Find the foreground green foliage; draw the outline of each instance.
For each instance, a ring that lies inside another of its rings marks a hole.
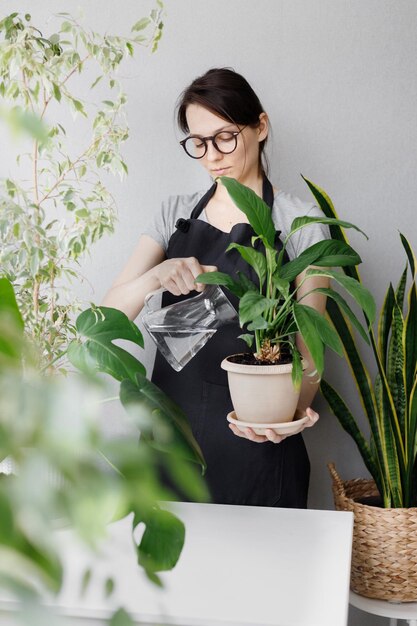
[[[417,506],[417,301],[415,277],[416,263],[414,254],[406,238],[400,235],[407,259],[407,263],[396,288],[390,283],[380,312],[377,333],[373,330],[372,319],[367,318],[368,341],[377,374],[373,380],[362,358],[359,343],[344,312],[336,301],[328,301],[328,313],[342,343],[370,429],[370,438],[368,442],[350,409],[339,393],[326,381],[321,382],[321,391],[345,430],[353,437],[365,464],[375,481],[386,508]],[[325,192],[307,181],[319,204],[328,217],[337,217],[333,204]],[[346,242],[344,232],[335,224],[331,234],[335,239]],[[348,267],[344,269],[348,276],[361,281],[357,268]],[[410,281],[407,298],[405,298],[408,274]]]
[[[93,308],[80,315],[77,324],[79,335],[71,345],[70,358],[87,375],[64,377],[39,374],[37,350],[25,340],[22,319],[11,284],[6,278],[0,278],[0,458],[12,460],[14,472],[11,476],[0,475],[0,587],[10,591],[21,600],[30,621],[34,604],[39,608],[38,586],[56,594],[60,591],[64,573],[59,544],[52,540],[57,529],[57,520],[66,525],[85,543],[87,549],[96,550],[106,535],[106,524],[130,513],[132,517],[132,535],[139,524],[145,528],[137,547],[138,564],[155,584],[162,584],[157,573],[174,568],[183,547],[185,531],[182,521],[156,504],[160,500],[171,499],[172,493],[160,483],[160,470],[163,466],[171,479],[189,499],[206,501],[208,496],[197,465],[204,467],[204,460],[183,412],[145,377],[143,365],[123,349],[113,345],[112,340],[127,339],[139,345],[144,344],[139,331],[119,310]],[[121,382],[119,399],[126,410],[125,421],[136,436],[109,439],[101,432],[98,420],[102,401],[106,401],[106,388],[95,374],[102,370]],[[113,619],[126,626],[131,624],[128,614],[121,609]],[[113,588],[114,581],[105,581],[106,592]],[[86,571],[85,580],[86,585],[91,574]]]
[[[301,229],[313,223],[321,223],[359,230],[355,225],[330,217],[318,218],[305,216],[295,219],[279,253],[275,246],[275,226],[272,219],[271,210],[253,191],[233,179],[221,177],[221,181],[237,206],[247,217],[256,235],[253,239],[251,248],[232,243],[227,250],[236,250],[254,270],[259,280],[259,287],[250,281],[247,276],[239,272],[236,277],[219,272],[212,272],[199,275],[196,280],[202,283],[223,285],[239,298],[239,315],[241,326],[246,326],[248,332],[241,336],[251,347],[255,338],[256,358],[273,362],[280,357],[282,346],[287,346],[293,358],[293,381],[296,386],[301,385],[302,375],[301,359],[295,343],[295,334],[299,332],[313,359],[317,372],[321,376],[324,366],[324,350],[326,345],[342,356],[342,345],[336,333],[325,317],[312,308],[302,303],[304,296],[297,301],[297,293],[304,281],[313,276],[332,278],[365,310],[369,319],[373,319],[375,306],[372,296],[356,279],[327,268],[338,267],[352,267],[361,262],[360,256],[344,241],[328,240],[319,242],[309,247],[296,258],[285,264],[283,262],[286,245],[290,238]],[[333,289],[316,288],[308,293],[319,292],[338,302],[350,320],[366,339],[366,332],[344,298]],[[294,286],[293,280],[306,270],[306,276],[298,286]],[[255,249],[256,240],[262,241],[262,249]],[[312,265],[319,267],[307,269]]]

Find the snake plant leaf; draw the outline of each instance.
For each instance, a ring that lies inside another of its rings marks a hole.
[[[355,328],[361,336],[364,341],[369,345],[370,341],[366,331],[348,304],[342,296],[337,292],[332,289],[328,288],[315,288],[312,292],[316,293],[320,293],[327,296],[327,298],[332,298],[339,306],[347,317],[350,322]]]
[[[314,183],[306,178],[302,175],[303,180],[305,181],[316,200],[323,213],[328,217],[338,219],[338,215],[330,198],[324,190]],[[348,243],[348,240],[342,228],[338,225],[330,225],[329,226],[331,236],[333,240],[340,240]],[[360,282],[360,277],[356,266],[344,266],[344,272],[348,275]]]
[[[226,251],[227,252],[234,249],[237,250],[242,257],[255,271],[259,279],[261,287],[263,286],[266,278],[267,267],[266,266],[266,259],[264,255],[260,252],[250,247],[241,245],[236,243],[231,243],[228,247]]]
[[[388,343],[392,320],[392,314],[395,301],[395,296],[392,284],[390,283],[385,296],[380,315],[378,326],[378,346],[381,360],[383,364],[384,368],[386,368],[388,355]]]
[[[195,278],[195,282],[204,284],[221,285],[226,287],[229,291],[235,295],[240,298],[244,292],[241,284],[228,275],[222,272],[212,271],[214,272],[206,272],[199,275]]]
[[[276,229],[272,217],[270,207],[251,189],[239,183],[234,179],[224,176],[220,176],[220,181],[226,188],[233,201],[236,205],[246,216],[257,236],[261,238],[263,242],[271,248],[274,248]]]
[[[206,464],[200,448],[194,437],[186,415],[177,405],[141,372],[137,372],[134,381],[127,379],[123,380],[120,387],[120,400],[130,415],[141,417],[145,413],[153,416],[151,425],[153,429],[152,447],[161,451],[169,453],[175,451],[181,457],[201,465],[204,472]]]
[[[352,278],[336,271],[328,270],[323,270],[311,269],[306,272],[306,276],[326,276],[333,279],[345,289],[357,303],[361,307],[370,323],[374,322],[376,309],[374,298],[369,290]]]
[[[320,377],[322,375],[324,367],[324,348],[322,340],[317,330],[316,324],[307,310],[308,307],[294,302],[293,308],[294,320],[305,344],[310,354],[319,375]]]
[[[401,241],[406,252],[408,260],[410,267],[412,279],[414,280],[415,274],[416,263],[416,259],[413,251],[407,239],[404,235],[400,233],[400,235]]]
[[[410,425],[409,450],[409,463],[411,471],[413,466],[417,459],[417,376],[412,389],[410,395],[409,421]]]
[[[405,290],[407,278],[407,264],[402,274],[399,282],[395,291],[396,301],[402,313],[404,306],[404,302]]]
[[[158,572],[171,570],[177,563],[184,545],[185,537],[185,527],[182,521],[171,512],[155,507],[154,509],[143,514],[136,512],[134,517],[132,529],[132,536],[134,541],[134,531],[140,523],[145,523],[145,530],[137,547],[138,562],[145,570],[148,573],[154,574]]]
[[[377,464],[374,459],[369,446],[358,426],[356,421],[351,412],[341,397],[337,392],[326,380],[322,379],[320,383],[320,390],[330,407],[332,411],[339,421],[344,430],[353,438],[369,471],[376,481],[377,485],[381,484],[380,472]]]
[[[406,383],[407,394],[408,398],[417,376],[417,301],[416,285],[414,281],[411,285],[408,296],[408,313],[405,322],[405,361]]]
[[[279,273],[280,277],[290,281],[294,280],[299,274],[312,265],[323,267],[340,267],[350,265],[356,265],[361,263],[361,259],[354,249],[344,242],[335,240],[323,240],[314,244],[304,251],[296,258],[288,262],[280,269]]]
[[[16,299],[13,287],[10,281],[4,277],[0,277],[0,314],[7,314],[13,322],[16,328],[23,331],[24,323]]]
[[[276,299],[267,298],[258,292],[252,291],[248,291],[241,297],[239,305],[239,315],[240,325],[242,326],[246,323],[251,322],[273,307],[277,303]]]
[[[407,409],[405,391],[405,370],[404,372],[405,361],[403,340],[404,334],[404,321],[401,309],[395,298],[392,316],[391,339],[389,343],[387,365],[386,372],[388,384],[391,390],[393,401],[402,435],[403,440],[405,440],[406,423],[405,422]]]
[[[362,234],[368,239],[367,234],[358,227],[352,223],[334,218],[320,217],[301,216],[294,219],[291,225],[290,231],[285,239],[285,243],[297,232],[301,229],[312,224],[317,224],[317,223],[330,225],[337,226],[345,228],[352,228]]]
[[[79,337],[71,342],[68,349],[68,358],[73,365],[82,371],[98,371],[106,373],[120,381],[127,378],[134,381],[137,372],[145,373],[145,369],[141,362],[124,349],[114,344],[114,340],[129,340],[143,349],[143,337],[137,326],[121,311],[108,307],[95,307],[83,311],[76,320],[76,327]]]
[[[362,404],[364,406],[371,430],[374,436],[378,454],[378,458],[382,459],[381,436],[377,413],[377,407],[370,377],[357,348],[355,341],[344,317],[338,305],[332,298],[327,301],[327,310],[331,320],[343,344],[345,351],[345,355],[350,367],[355,380]]]

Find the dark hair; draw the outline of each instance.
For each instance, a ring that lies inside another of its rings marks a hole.
[[[179,128],[185,133],[189,132],[186,114],[187,107],[191,104],[197,104],[204,107],[223,118],[235,124],[256,127],[259,123],[259,116],[264,110],[257,95],[244,77],[230,68],[213,68],[195,79],[180,95],[177,106],[177,119]],[[264,151],[267,138],[259,143],[259,166],[263,172],[268,170],[268,166]]]

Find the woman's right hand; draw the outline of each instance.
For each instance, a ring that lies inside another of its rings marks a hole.
[[[195,283],[195,279],[199,274],[207,272],[216,271],[218,267],[207,265],[200,265],[199,261],[194,257],[188,257],[184,258],[176,258],[168,259],[159,264],[154,268],[154,272],[161,286],[175,296],[186,295],[195,290],[199,292],[203,291],[205,286],[201,283]]]

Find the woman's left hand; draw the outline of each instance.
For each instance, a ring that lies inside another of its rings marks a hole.
[[[229,427],[236,436],[245,438],[258,443],[270,442],[275,443],[279,443],[289,436],[300,433],[306,428],[314,426],[319,418],[319,414],[310,408],[306,408],[306,413],[309,418],[310,419],[300,426],[296,431],[286,435],[277,434],[273,429],[266,429],[265,436],[256,434],[252,428],[246,428],[243,432],[233,424],[229,424]]]

